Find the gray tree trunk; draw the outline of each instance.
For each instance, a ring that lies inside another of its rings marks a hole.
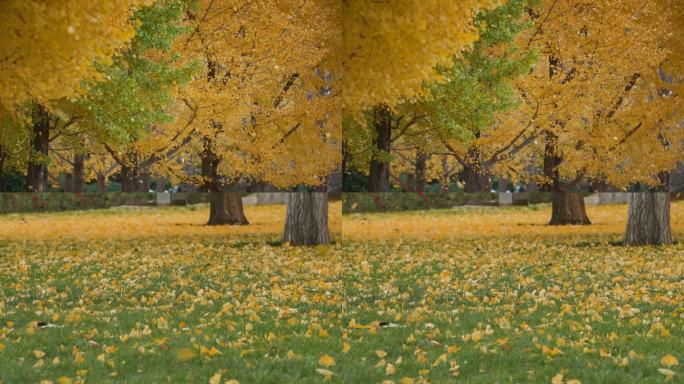
[[[290,195],[287,206],[286,219],[283,242],[286,242],[294,246],[329,244],[331,239],[328,227],[328,195],[324,192],[295,192]]]
[[[670,197],[668,192],[639,192],[632,193],[628,213],[628,219],[625,237],[625,245],[632,246],[655,245],[672,244],[673,241],[670,224]]]
[[[210,217],[207,225],[245,225],[249,224],[244,212],[242,201],[241,194],[237,192],[210,192]]]
[[[552,205],[552,218],[548,225],[587,225],[591,224],[586,212],[583,195],[582,193],[568,192],[556,192],[553,194]]]

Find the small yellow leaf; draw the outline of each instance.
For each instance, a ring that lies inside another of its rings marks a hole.
[[[375,353],[379,358],[383,358],[387,356],[388,355],[387,352],[386,352],[382,350],[376,350]]]
[[[385,367],[385,372],[387,375],[391,375],[395,373],[396,371],[395,365],[389,364]]]
[[[219,372],[218,372],[212,376],[209,380],[209,384],[219,384],[222,376],[223,375]]]
[[[57,384],[72,384],[72,379],[68,377],[64,376],[62,376],[57,379]]]
[[[81,352],[75,354],[74,359],[77,364],[81,364],[85,362],[84,354]]]
[[[198,352],[194,349],[188,348],[182,348],[178,350],[177,350],[176,354],[177,360],[182,361],[187,361],[192,359],[198,356]]]
[[[34,350],[33,353],[35,357],[39,359],[44,357],[46,353],[40,350]]]
[[[566,384],[581,384],[581,381],[577,379],[571,379],[566,382]]]
[[[321,356],[319,360],[319,364],[326,367],[334,366],[336,363],[334,358],[326,354],[326,355]]]
[[[350,349],[350,344],[346,342],[343,342],[343,352],[347,354]]]
[[[560,374],[560,373],[551,378],[551,383],[554,384],[563,384],[563,374]]]
[[[678,359],[672,355],[670,354],[666,354],[668,355],[663,356],[660,361],[660,364],[666,367],[669,367],[674,366],[679,364]]]
[[[96,359],[98,361],[104,363],[105,361],[105,355],[104,353],[99,355],[98,355]]]

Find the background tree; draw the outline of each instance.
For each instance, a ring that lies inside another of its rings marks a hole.
[[[541,139],[531,142],[527,156],[518,156],[512,169],[529,170],[528,163],[535,158],[543,160],[541,178],[531,174],[547,191],[559,192],[553,202],[552,224],[589,224],[580,194],[567,192],[578,191],[582,185],[593,180],[603,180],[613,185],[624,186],[635,182],[658,183],[657,169],[671,169],[680,143],[681,131],[674,122],[677,115],[676,100],[658,93],[665,83],[657,71],[668,53],[664,48],[669,32],[669,9],[655,2],[585,1],[562,1],[546,0],[528,12],[535,26],[521,36],[521,45],[534,47],[539,53],[539,59],[531,76],[526,76],[520,83],[520,93],[525,104],[511,116],[517,116],[519,126],[529,127],[529,131],[539,135]]]
[[[343,2],[342,17],[343,43],[341,52],[344,77],[342,104],[345,113],[359,120],[364,111],[372,111],[373,121],[367,127],[373,138],[376,156],[371,160],[368,185],[371,192],[380,192],[389,190],[389,155],[392,131],[392,110],[399,102],[412,101],[425,93],[421,83],[441,78],[435,69],[438,64],[448,64],[449,57],[477,39],[477,33],[472,24],[473,17],[480,8],[497,6],[499,1],[468,0],[455,2],[406,0],[396,1],[348,0]]]
[[[526,135],[525,127],[519,128],[514,125],[504,124],[496,118],[497,113],[519,107],[519,99],[514,86],[514,80],[529,72],[536,58],[534,50],[521,48],[515,44],[516,37],[524,30],[531,27],[525,12],[537,1],[521,0],[510,0],[506,4],[491,10],[482,11],[476,16],[474,24],[480,36],[473,46],[454,56],[451,65],[436,68],[446,81],[429,86],[430,94],[423,106],[434,140],[442,142],[446,150],[462,165],[466,192],[491,192],[491,170],[497,163],[511,157],[533,139],[533,135]]]
[[[328,174],[338,167],[340,156],[341,129],[335,86],[336,56],[340,42],[338,1],[322,0],[302,3],[297,1],[264,1],[248,3],[227,1],[201,1],[196,9],[187,13],[186,21],[193,31],[182,45],[184,50],[201,59],[205,69],[202,76],[198,76],[184,92],[189,108],[198,113],[192,127],[197,131],[195,147],[201,148],[203,189],[215,194],[243,180],[267,182],[281,188],[299,185],[323,185]],[[226,207],[214,207],[213,211],[228,219],[228,208],[241,206],[228,202],[240,200],[238,193],[230,193],[227,198],[212,199],[215,205],[225,203]]]

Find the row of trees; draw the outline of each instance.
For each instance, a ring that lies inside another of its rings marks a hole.
[[[366,175],[368,192],[389,192],[393,175],[408,174],[414,189],[421,192],[429,179],[451,178],[459,172],[468,192],[490,192],[493,178],[503,187],[510,181],[529,183],[555,194],[551,224],[589,224],[580,194],[571,191],[617,189],[670,191],[670,173],[684,157],[684,129],[680,91],[684,81],[681,32],[684,7],[679,1],[555,0],[510,0],[503,2],[484,1],[458,2],[448,11],[439,1],[402,2],[404,9],[387,2],[366,2],[367,13],[357,11],[358,22],[378,26],[377,36],[361,31],[364,51],[347,65],[359,64],[351,69],[344,67],[346,85],[352,75],[365,84],[373,84],[363,98],[344,92],[343,170],[346,176],[358,171]],[[394,64],[392,53],[401,54],[400,64],[364,71],[385,58]],[[357,29],[352,28],[345,41],[355,47]],[[452,21],[460,9],[460,23],[450,23],[440,18],[447,13]],[[668,206],[643,199],[649,210]],[[372,56],[372,49],[391,51],[390,56]],[[424,21],[430,27],[407,29],[404,23],[421,26]]]
[[[110,0],[44,2],[11,0],[0,5],[0,22],[7,32],[0,39],[0,178],[10,170],[25,175],[27,192],[42,192],[58,182],[66,191],[81,192],[85,182],[96,181],[102,193],[109,177],[117,173],[124,192],[148,191],[152,177],[162,189],[168,182],[194,185],[198,190],[212,193],[210,224],[247,224],[239,194],[226,192],[243,190],[246,185],[267,184],[281,189],[324,190],[329,175],[339,166],[341,135],[339,100],[340,4],[335,0],[265,0],[253,1],[223,0]],[[327,217],[318,194],[305,197],[295,194],[291,206],[304,210],[318,209],[315,218]],[[300,226],[312,225],[294,213],[287,220]],[[300,236],[288,228],[285,239],[298,244]]]

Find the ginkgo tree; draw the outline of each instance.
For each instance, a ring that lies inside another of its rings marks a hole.
[[[508,117],[508,121],[528,129],[520,140],[536,136],[527,149],[526,154],[510,160],[511,169],[523,175],[531,169],[527,165],[535,159],[542,159],[543,175],[526,175],[535,179],[549,192],[554,192],[553,209],[551,224],[589,224],[581,194],[572,192],[585,183],[598,181],[624,187],[637,182],[655,185],[661,182],[660,172],[671,170],[681,153],[682,132],[678,123],[678,98],[662,90],[668,87],[659,69],[668,54],[664,46],[670,37],[668,7],[655,2],[585,1],[558,1],[548,0],[533,8],[529,14],[534,26],[520,37],[520,45],[538,50],[539,58],[531,75],[524,77],[519,83],[519,92],[525,103]]]
[[[330,0],[304,1],[262,1],[249,3],[227,0],[223,1],[200,1],[196,8],[187,12],[185,21],[191,31],[187,39],[178,43],[182,51],[200,60],[204,69],[182,92],[186,112],[195,116],[191,128],[195,151],[200,156],[202,173],[201,186],[211,194],[210,224],[246,224],[239,193],[224,191],[242,180],[264,181],[281,188],[303,185],[316,186],[325,184],[327,175],[337,168],[340,156],[341,128],[339,121],[338,90],[336,85],[340,39],[338,2]],[[295,211],[322,209],[305,203]],[[291,200],[295,205],[300,194],[294,194]],[[327,210],[327,202],[319,205]]]
[[[102,74],[96,69],[96,64],[109,65],[116,51],[124,47],[135,36],[135,25],[129,21],[135,9],[152,3],[148,0],[96,1],[80,2],[58,1],[47,4],[35,1],[13,1],[0,3],[0,22],[7,31],[0,39],[0,114],[8,116],[3,122],[3,131],[9,131],[8,125],[20,125],[31,130],[29,138],[32,144],[28,149],[28,188],[33,191],[45,190],[47,182],[47,154],[51,127],[65,128],[74,122],[50,115],[55,100],[74,98],[85,93],[84,81],[102,78]]]
[[[488,0],[445,1],[437,0],[402,0],[396,1],[350,0],[343,2],[342,11],[343,44],[341,51],[341,60],[343,71],[342,105],[345,113],[356,119],[363,119],[363,113],[372,115],[372,122],[366,126],[373,137],[374,157],[370,163],[368,190],[372,192],[380,192],[389,190],[389,153],[393,126],[392,111],[399,103],[415,100],[426,93],[421,83],[442,78],[435,68],[439,64],[449,65],[449,58],[476,40],[479,35],[473,25],[473,18],[479,9],[497,6],[502,1]]]

